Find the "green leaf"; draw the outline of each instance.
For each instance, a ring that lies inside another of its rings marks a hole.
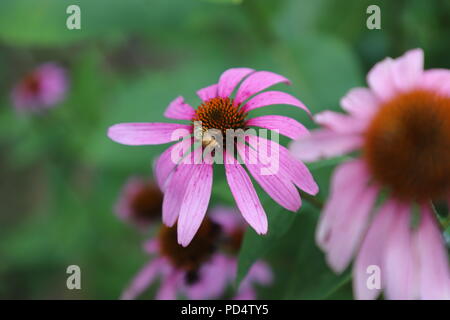
[[[182,21],[188,11],[194,6],[195,2],[180,0],[173,0],[169,1],[163,0],[130,0],[126,1],[118,0],[80,0],[76,1],[46,0],[40,0],[37,6],[33,0],[1,0],[0,5],[0,39],[9,44],[24,45],[63,45],[72,43],[80,40],[97,38],[110,39],[115,39],[128,33],[138,30],[150,33],[159,33],[163,30],[174,28]],[[69,30],[66,26],[66,21],[69,16],[66,12],[67,7],[72,4],[80,6],[81,16],[81,30]]]
[[[242,0],[201,0],[201,1],[214,3],[229,4],[240,4],[244,1]]]
[[[289,229],[298,213],[288,212],[275,203],[271,203],[271,205],[264,205],[268,219],[269,229],[267,234],[263,236],[259,235],[251,228],[246,231],[241,249],[239,254],[239,258],[237,276],[237,285],[241,282],[246,275],[249,269],[255,261],[261,258],[275,246],[280,238],[282,238],[285,233]]]
[[[306,207],[296,220],[286,237],[291,239],[295,239],[297,256],[293,262],[295,270],[289,278],[285,298],[290,299],[325,299],[333,295],[350,281],[351,277],[347,271],[340,275],[336,275],[327,265],[325,261],[324,255],[315,243],[315,231],[318,218],[318,212],[310,207]]]

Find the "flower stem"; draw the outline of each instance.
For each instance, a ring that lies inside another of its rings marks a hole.
[[[310,204],[321,211],[323,209],[324,205],[324,204],[322,200],[316,197],[310,195],[302,191],[300,191],[301,195],[301,197],[307,201]]]

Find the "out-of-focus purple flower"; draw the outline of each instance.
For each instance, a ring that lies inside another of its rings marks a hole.
[[[45,109],[51,108],[61,101],[65,97],[68,87],[68,80],[65,69],[58,65],[59,64],[49,62],[39,66],[23,77],[12,90],[11,98],[13,103],[17,110],[25,112],[29,111],[34,112]]]
[[[204,219],[195,238],[188,247],[183,247],[177,243],[177,235],[175,227],[162,226],[157,236],[146,243],[145,248],[148,253],[155,257],[140,271],[122,295],[122,299],[134,299],[149,287],[158,276],[161,280],[160,286],[155,299],[169,300],[176,299],[178,295],[183,295],[191,299],[205,299],[218,298],[223,294],[229,280],[227,269],[228,265],[228,260],[226,256],[216,252],[216,246],[220,233],[220,227],[214,222],[208,219]]]
[[[151,181],[140,177],[131,177],[127,181],[122,190],[114,210],[121,219],[132,224],[145,231],[150,225],[152,223],[161,219],[162,205],[163,197],[162,193],[157,185]]]
[[[209,218],[205,218],[192,242],[186,248],[177,243],[177,235],[175,227],[162,226],[157,236],[145,243],[145,251],[154,257],[147,265],[142,268],[122,294],[122,299],[134,299],[144,292],[156,279],[160,278],[160,285],[156,295],[156,299],[173,300],[179,295],[185,296],[190,299],[212,299],[222,297],[229,286],[235,279],[237,268],[237,256],[218,252],[218,244],[223,241],[227,244],[231,236],[237,234],[238,229],[245,229],[245,224],[236,211],[225,208],[217,208],[210,213]],[[264,262],[258,261],[251,268],[248,274],[241,284],[234,299],[255,299],[256,295],[252,284],[269,285],[272,280],[272,274],[270,268]]]

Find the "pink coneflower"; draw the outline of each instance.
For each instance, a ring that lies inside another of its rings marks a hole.
[[[165,123],[127,123],[117,124],[109,128],[108,135],[114,141],[129,145],[147,145],[169,143],[182,136],[186,139],[167,149],[159,158],[155,167],[155,175],[164,193],[163,210],[163,221],[168,227],[178,223],[178,242],[184,246],[188,245],[197,231],[206,213],[211,193],[213,174],[213,165],[208,157],[193,165],[190,161],[173,161],[173,153],[188,152],[193,143],[199,143],[202,149],[218,147],[214,153],[223,155],[227,180],[238,207],[244,218],[255,230],[258,234],[265,234],[268,228],[266,215],[247,172],[235,159],[234,152],[227,149],[229,145],[217,139],[211,132],[220,133],[224,138],[230,130],[243,130],[253,127],[257,127],[274,130],[290,138],[297,138],[308,133],[304,126],[291,118],[274,115],[269,115],[248,119],[248,112],[254,109],[273,104],[287,104],[308,110],[299,100],[284,92],[270,91],[254,95],[273,85],[280,83],[290,83],[285,77],[266,71],[256,71],[246,68],[236,68],[225,71],[220,77],[218,83],[202,89],[197,92],[202,101],[197,109],[192,108],[181,96],[172,101],[165,112],[166,118],[190,121],[190,124]],[[245,136],[244,140],[234,140],[232,146],[236,148],[251,175],[270,196],[279,204],[290,211],[297,211],[302,204],[297,187],[310,194],[316,194],[318,190],[316,183],[305,165],[291,156],[286,148],[273,141],[254,136]],[[277,166],[273,167],[265,149],[262,153],[262,146],[269,146],[271,155],[276,157]],[[194,132],[194,122],[202,122],[201,133],[196,132],[193,138],[189,138]],[[232,93],[242,80],[233,99]],[[174,131],[181,135],[174,139]]]
[[[217,242],[220,236],[220,226],[206,217],[202,223],[196,235],[188,247],[183,247],[177,243],[176,227],[162,226],[157,236],[146,243],[145,248],[148,253],[155,257],[142,269],[122,295],[122,299],[134,299],[147,289],[156,279],[161,278],[160,286],[155,299],[171,300],[176,299],[178,295],[184,295],[191,299],[205,299],[216,298],[223,294],[227,284],[228,276],[226,272],[227,260],[225,256],[217,252]]]
[[[55,63],[46,63],[39,66],[24,77],[21,80],[13,89],[11,97],[14,105],[19,111],[36,111],[50,108],[54,106],[63,99],[66,93],[68,85],[68,81],[65,70]]]
[[[116,214],[123,220],[129,222],[144,231],[154,222],[159,220],[161,215],[163,196],[157,184],[147,179],[139,177],[130,177],[124,186],[115,207]]]
[[[367,79],[370,88],[353,88],[340,102],[347,115],[328,111],[316,115],[315,120],[324,127],[314,131],[310,136],[293,143],[291,151],[301,159],[311,161],[323,157],[332,157],[361,149],[360,156],[339,166],[333,175],[330,195],[319,223],[316,234],[317,243],[325,251],[328,263],[337,272],[343,272],[356,252],[356,260],[353,267],[355,296],[360,299],[374,299],[382,291],[367,285],[371,265],[377,266],[381,272],[381,287],[388,299],[450,299],[450,280],[447,254],[444,242],[434,214],[431,200],[450,199],[450,71],[443,69],[423,70],[423,50],[414,49],[397,59],[388,58],[377,64],[369,73]],[[381,191],[387,191],[384,203],[376,209],[376,200]]]
[[[211,299],[223,297],[227,289],[235,278],[237,263],[236,257],[219,251],[221,244],[230,242],[229,236],[233,236],[237,230],[243,226],[233,215],[237,215],[234,210],[223,208],[217,208],[212,211],[209,218],[204,219],[198,232],[189,246],[183,247],[177,243],[176,229],[172,227],[162,226],[156,237],[148,241],[145,245],[146,252],[154,256],[152,260],[141,270],[122,294],[122,299],[134,299],[144,292],[153,282],[160,278],[160,286],[156,295],[156,299],[173,300],[180,296],[184,296],[190,299]],[[253,286],[254,282],[265,285],[271,282],[272,276],[270,268],[263,261],[258,261],[252,267],[237,292],[236,299],[252,299],[256,297]]]

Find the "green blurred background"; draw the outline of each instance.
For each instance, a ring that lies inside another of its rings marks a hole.
[[[365,75],[372,65],[386,56],[398,56],[408,49],[419,47],[425,49],[426,67],[449,68],[450,0],[370,0],[52,0],[0,0],[0,298],[17,299],[117,299],[124,287],[148,258],[140,248],[145,237],[117,219],[112,210],[120,189],[128,176],[138,174],[150,177],[152,160],[167,146],[129,147],[114,143],[105,137],[108,126],[120,122],[164,121],[163,112],[169,102],[181,94],[194,106],[199,104],[195,91],[216,81],[223,70],[232,67],[249,67],[277,72],[290,78],[294,85],[286,90],[303,100],[314,113],[324,109],[337,109],[339,100],[351,87],[365,85]],[[337,277],[325,265],[323,256],[314,243],[314,231],[320,204],[326,198],[329,176],[337,161],[325,161],[310,166],[321,187],[317,200],[310,203],[305,199],[300,213],[286,213],[259,191],[270,218],[270,233],[263,238],[247,231],[240,257],[240,277],[255,258],[265,258],[273,266],[276,280],[273,287],[259,290],[259,298],[328,299],[352,299],[349,271]],[[68,69],[71,85],[67,99],[45,116],[25,116],[15,113],[9,98],[11,88],[21,76],[35,66],[46,61],[57,61]],[[215,177],[212,204],[234,205],[223,175],[220,171]],[[66,289],[66,267],[73,264],[80,265],[82,272],[82,290]],[[366,8],[373,3],[381,7],[381,30],[368,30]],[[81,30],[68,30],[66,9],[72,3],[81,7]],[[264,113],[274,112],[292,116],[312,128],[312,121],[296,108],[265,107]]]

